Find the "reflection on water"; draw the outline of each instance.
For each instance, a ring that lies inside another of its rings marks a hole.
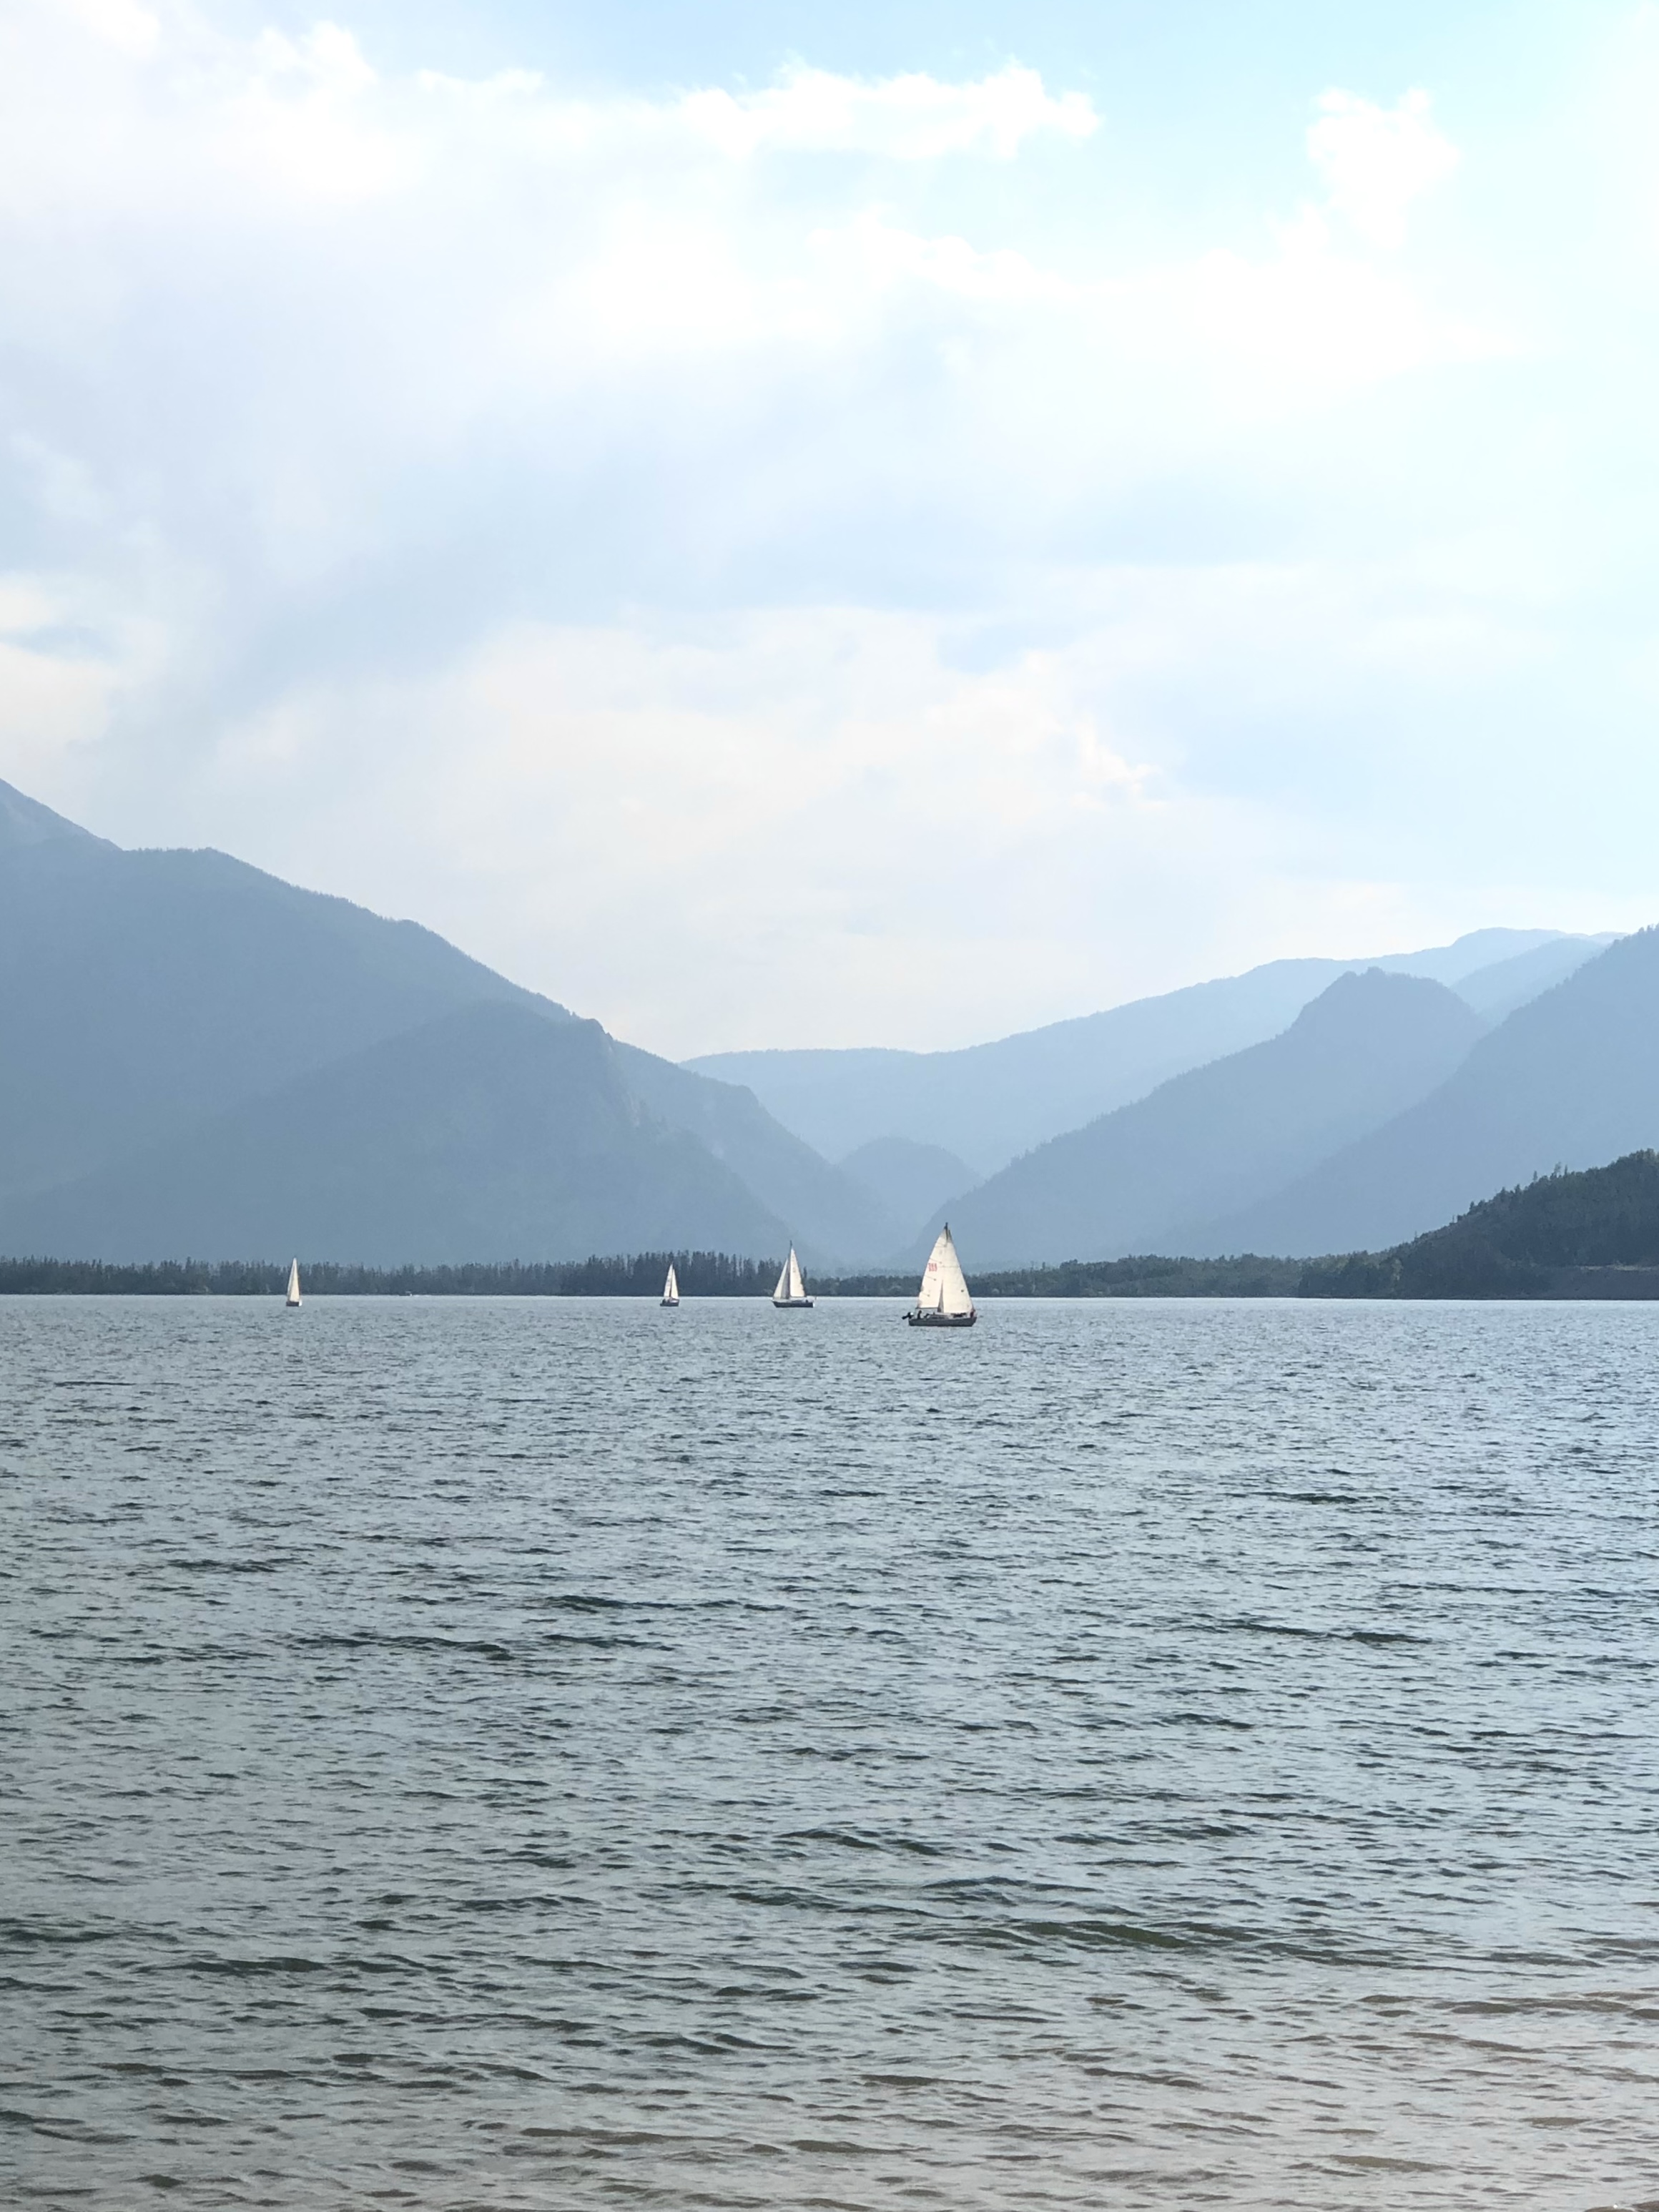
[[[895,1305],[548,1303],[0,1302],[0,2198],[21,2203],[474,2207],[1594,2207],[1659,2203],[1659,1873],[1654,1841],[1659,1309],[992,1304],[970,1334],[908,1332]]]

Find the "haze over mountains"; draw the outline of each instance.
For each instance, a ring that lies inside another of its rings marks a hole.
[[[950,1201],[953,1233],[982,1265],[1005,1268],[1076,1256],[1113,1258],[1130,1253],[1194,1253],[1204,1224],[1267,1194],[1433,1091],[1463,1060],[1484,1030],[1479,1016],[1443,983],[1376,969],[1340,976],[1278,1036],[1170,1079],[1143,1098],[1030,1152],[978,1188]]]
[[[284,1254],[372,1264],[559,1259],[678,1245],[775,1257],[791,1240],[822,1271],[906,1261],[947,1209],[970,1268],[1151,1249],[1312,1254],[1401,1241],[1534,1170],[1599,1163],[1659,1139],[1659,936],[1602,940],[1501,929],[1374,963],[1289,961],[955,1054],[730,1054],[677,1067],[483,967],[425,929],[290,886],[216,852],[123,852],[0,783],[0,1252],[116,1260]]]
[[[1519,1008],[1476,1043],[1449,1079],[1407,1110],[1324,1159],[1276,1193],[1213,1224],[1193,1248],[1197,1255],[1254,1248],[1294,1255],[1382,1249],[1439,1226],[1474,1200],[1555,1168],[1587,1169],[1659,1144],[1659,929],[1647,929],[1620,940],[1552,990]]]
[[[770,1119],[749,1095],[635,1049],[471,960],[428,931],[293,887],[215,852],[123,852],[0,785],[0,1248],[99,1259],[294,1249],[341,1259],[567,1258],[669,1240],[748,1253],[779,1252],[793,1237],[820,1265],[887,1247],[902,1232],[872,1197]]]
[[[735,1052],[706,1055],[686,1063],[700,1073],[749,1087],[773,1115],[827,1157],[838,1159],[874,1139],[899,1134],[953,1151],[984,1176],[1036,1145],[1147,1093],[1169,1078],[1275,1036],[1340,975],[1372,966],[1455,986],[1482,1015],[1497,1016],[1555,982],[1612,939],[1567,937],[1543,930],[1484,929],[1437,949],[1355,961],[1310,958],[1274,961],[1246,972],[960,1050],[922,1054],[880,1049]]]

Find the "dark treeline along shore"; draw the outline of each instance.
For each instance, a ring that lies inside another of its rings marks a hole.
[[[624,1296],[659,1297],[671,1261],[684,1294],[706,1298],[769,1296],[781,1263],[775,1259],[753,1260],[708,1251],[665,1251],[547,1264],[493,1263],[382,1268],[300,1260],[306,1296],[542,1297]],[[138,1264],[23,1258],[0,1260],[0,1294],[282,1296],[287,1286],[289,1262],[168,1261]]]
[[[1042,1298],[1294,1297],[1299,1295],[1307,1264],[1301,1261],[1249,1255],[1212,1260],[1146,1255],[1100,1261],[1072,1261],[1034,1268],[972,1272],[975,1297],[1038,1297]],[[815,1284],[815,1288],[828,1295],[886,1297],[915,1294],[915,1277],[876,1273]]]
[[[1449,1224],[1382,1253],[1358,1253],[1305,1261],[1249,1255],[1216,1259],[1149,1255],[975,1274],[975,1292],[985,1297],[1659,1298],[1659,1152],[1633,1152],[1603,1168],[1544,1176],[1473,1206]],[[301,1261],[307,1293],[339,1296],[659,1297],[671,1261],[685,1297],[761,1297],[770,1294],[780,1262],[705,1251],[657,1252],[548,1264],[511,1263],[386,1268]],[[0,1293],[280,1296],[287,1281],[286,1262],[171,1261],[136,1265],[32,1258],[0,1261]],[[915,1274],[878,1273],[818,1280],[820,1296],[910,1297]]]

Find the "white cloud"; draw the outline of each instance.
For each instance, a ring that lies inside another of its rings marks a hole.
[[[125,677],[119,656],[101,648],[70,581],[15,571],[0,574],[0,775],[27,788],[33,777],[57,783],[77,750],[86,748],[106,732]],[[121,639],[137,663],[139,641],[129,632]],[[119,624],[99,624],[109,635]]]
[[[1434,892],[1433,810],[1376,795],[1480,750],[1501,697],[1510,755],[1553,696],[1545,640],[1568,585],[1468,586],[1477,531],[1527,572],[1527,546],[1550,544],[1478,385],[1513,357],[1480,285],[1413,252],[1403,216],[1455,158],[1414,94],[1393,110],[1328,94],[1308,148],[1327,194],[1317,212],[1265,205],[1221,235],[1209,211],[1122,243],[1120,153],[1086,100],[1017,66],[963,82],[792,72],[762,91],[585,96],[522,70],[474,82],[392,70],[343,23],[242,40],[181,6],[141,52],[42,0],[21,0],[0,25],[0,489],[16,582],[0,599],[0,769],[118,837],[203,840],[452,929],[476,951],[648,1042],[688,1048],[792,1037],[955,1040],[1315,942],[1353,908],[1416,933],[1498,915]],[[684,918],[667,945],[641,921],[641,884],[671,880]],[[757,901],[786,864],[797,889],[787,916],[757,921]],[[1521,848],[1509,770],[1486,826]],[[964,964],[938,922],[948,911],[975,944]],[[35,624],[36,590],[68,613]]]
[[[918,72],[870,82],[798,66],[772,87],[736,95],[717,88],[688,94],[681,111],[692,127],[729,155],[744,158],[762,151],[865,153],[903,161],[929,161],[955,154],[986,154],[1003,161],[1012,159],[1028,137],[1044,131],[1080,140],[1094,132],[1097,119],[1089,99],[1075,91],[1052,96],[1036,71],[1012,64],[976,82],[952,83]]]
[[[59,0],[66,15],[100,40],[129,55],[143,58],[154,52],[161,37],[160,19],[133,0]]]
[[[1460,160],[1459,149],[1430,120],[1431,99],[1423,89],[1410,90],[1389,110],[1346,91],[1333,88],[1320,95],[1319,118],[1308,131],[1309,155],[1325,180],[1332,205],[1371,244],[1394,250],[1404,244],[1408,213],[1413,204],[1453,173]]]
[[[230,815],[252,827],[249,856],[281,872],[424,919],[495,964],[656,1048],[681,1053],[757,1043],[956,1044],[1283,954],[1388,950],[1536,908],[1540,858],[1516,802],[1549,747],[1549,712],[1528,719],[1528,700],[1553,688],[1552,647],[1527,619],[1404,570],[1334,576],[1313,566],[1250,564],[1051,578],[1034,599],[1065,619],[1048,641],[1003,644],[981,665],[979,625],[957,617],[824,605],[591,625],[526,623],[500,629],[431,680],[388,675],[301,688],[226,731],[170,802],[203,824]],[[1628,925],[1646,910],[1626,867],[1554,891],[1550,912],[1574,927]],[[1387,769],[1349,819],[1330,720],[1373,726]],[[1450,754],[1425,708],[1507,697],[1501,723]],[[1468,851],[1462,830],[1472,804],[1493,817],[1502,866]],[[1570,835],[1564,793],[1550,834]]]
[[[385,683],[315,691],[225,735],[198,798],[263,814],[284,860],[316,881],[379,872],[371,893],[401,910],[418,883],[424,914],[523,976],[665,1049],[816,1036],[963,1037],[1039,994],[1056,1012],[1101,987],[1102,916],[1123,901],[1137,830],[1168,808],[1154,770],[1123,755],[1063,656],[1036,650],[982,672],[952,666],[945,651],[951,626],[936,617],[824,607],[731,615],[714,623],[588,628],[520,625],[494,635],[434,686]],[[347,787],[386,786],[389,836],[365,857],[338,792],[343,747],[352,756]]]

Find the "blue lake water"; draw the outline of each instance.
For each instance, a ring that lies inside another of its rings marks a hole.
[[[1659,1306],[1418,1307],[1192,1302],[992,1304],[972,1333],[908,1332],[896,1304],[842,1301],[793,1316],[753,1303],[308,1301],[0,1300],[0,2202],[26,2205],[623,2207],[1603,2208],[1659,2203]]]

